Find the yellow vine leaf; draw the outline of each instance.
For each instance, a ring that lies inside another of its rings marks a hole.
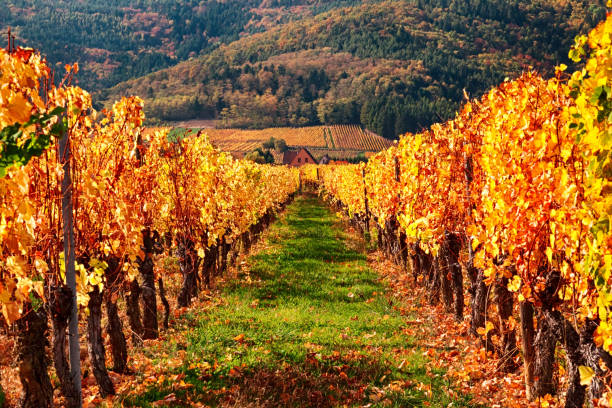
[[[579,369],[580,379],[580,384],[586,386],[590,384],[592,380],[595,376],[595,373],[593,369],[589,367],[585,366],[579,366],[578,369]]]

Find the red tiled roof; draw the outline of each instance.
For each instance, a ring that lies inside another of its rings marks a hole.
[[[290,164],[297,155],[298,154],[298,150],[288,150],[284,152],[283,159],[283,164]]]

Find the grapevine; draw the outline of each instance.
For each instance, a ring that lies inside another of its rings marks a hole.
[[[520,309],[522,342],[527,394],[531,399],[555,392],[551,378],[536,372],[553,372],[534,357],[559,344],[564,349],[568,359],[566,406],[581,406],[588,386],[593,396],[612,398],[612,389],[603,385],[610,377],[612,344],[611,295],[610,204],[609,185],[611,99],[610,76],[612,16],[586,36],[579,37],[569,56],[576,61],[585,60],[585,67],[567,78],[565,65],[557,68],[557,78],[546,80],[529,71],[517,79],[505,81],[478,100],[470,100],[454,119],[418,134],[403,135],[398,145],[372,156],[365,168],[368,211],[365,215],[364,197],[354,192],[362,190],[361,168],[355,164],[322,170],[321,189],[357,223],[372,216],[378,223],[379,245],[399,264],[404,245],[410,248],[411,269],[418,281],[424,281],[430,290],[432,303],[439,300],[461,320],[463,307],[462,268],[469,273],[472,297],[472,333],[500,356],[500,370],[514,370],[518,361],[515,310]],[[493,288],[497,320],[488,318],[486,286]],[[538,338],[552,340],[534,345],[534,318]]]

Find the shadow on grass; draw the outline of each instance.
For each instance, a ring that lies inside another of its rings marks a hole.
[[[322,357],[310,352],[305,362],[297,366],[289,365],[274,368],[266,367],[255,367],[228,380],[230,390],[218,401],[208,402],[225,406],[248,406],[255,402],[258,407],[331,407],[341,405],[360,405],[367,401],[376,400],[378,395],[373,385],[383,386],[378,381],[388,373],[388,367],[377,360],[358,354],[350,357],[335,355]],[[409,384],[401,398],[402,404],[414,405],[423,400],[425,394]]]
[[[193,385],[188,390],[173,392],[170,383],[160,389],[151,390],[142,396],[124,400],[124,406],[152,406],[147,401],[160,400],[171,392],[176,398],[171,406],[190,406],[194,403],[220,407],[311,407],[362,406],[369,403],[369,407],[398,407],[447,406],[452,402],[452,407],[470,407],[466,399],[451,399],[444,395],[437,389],[425,384],[408,378],[424,378],[431,374],[421,365],[404,370],[403,379],[399,379],[389,368],[387,363],[367,355],[358,353],[324,355],[309,353],[304,361],[297,365],[285,364],[281,366],[264,365],[248,367],[235,367],[229,373],[222,375],[205,373],[195,370],[185,370],[184,382]],[[156,406],[165,406],[157,402]]]

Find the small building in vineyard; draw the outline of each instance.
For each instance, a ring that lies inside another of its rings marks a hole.
[[[305,164],[317,164],[318,162],[310,152],[306,148],[302,147],[295,150],[291,149],[284,152],[283,157],[282,164],[297,167],[301,166]]]

